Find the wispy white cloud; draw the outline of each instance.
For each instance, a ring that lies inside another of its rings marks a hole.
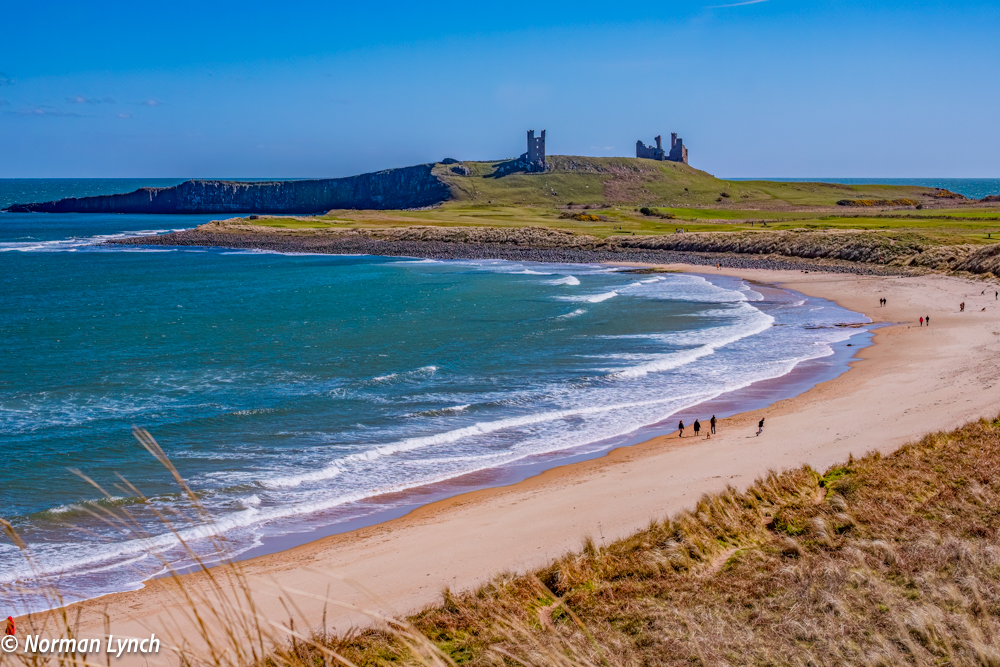
[[[123,112],[118,114],[119,119],[130,119],[133,117],[131,113]]]
[[[714,6],[706,7],[710,9],[719,8],[727,8],[744,6],[749,5],[758,4],[769,0],[746,0],[746,1],[729,4],[718,5]]]
[[[45,106],[38,106],[19,110],[17,113],[22,116],[41,117],[51,116],[62,117],[81,117],[81,114],[70,112],[60,110]]]
[[[149,99],[138,103],[145,106],[159,106],[163,104],[162,102],[155,99]]]
[[[71,97],[67,97],[65,102],[73,104],[98,104],[102,103],[111,104],[117,103],[115,99],[110,97],[105,97],[101,99],[92,98],[88,98],[78,95]]]

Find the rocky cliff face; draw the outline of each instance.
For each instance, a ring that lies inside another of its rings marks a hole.
[[[131,193],[81,198],[71,198],[50,202],[13,205],[4,210],[15,212],[148,213],[188,214],[199,213],[266,213],[303,214],[324,212],[333,209],[397,209],[416,208],[438,204],[450,198],[450,190],[445,183],[432,174],[432,165],[426,164],[337,179],[263,182],[250,183],[244,182],[195,180],[167,188],[142,188]]]

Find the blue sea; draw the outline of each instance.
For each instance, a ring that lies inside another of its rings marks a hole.
[[[179,539],[205,559],[254,554],[403,511],[419,498],[501,480],[505,470],[542,466],[599,453],[647,434],[672,430],[677,418],[706,418],[695,405],[732,396],[806,366],[836,375],[847,367],[832,361],[869,340],[867,329],[838,326],[869,321],[831,302],[732,278],[682,274],[633,274],[609,266],[477,261],[441,261],[365,256],[295,255],[199,248],[100,247],[100,240],[193,227],[214,217],[0,213],[0,448],[0,508],[30,548],[31,564],[11,541],[0,537],[0,601],[7,610],[45,607],[37,589],[52,583],[67,601],[140,587],[144,580],[190,563]],[[14,181],[0,181],[0,203],[120,191],[177,181]],[[130,435],[133,424],[150,430],[213,520],[200,519],[165,469]],[[138,526],[126,531],[100,520],[105,509],[130,511]],[[156,514],[168,516],[178,532],[169,532]]]

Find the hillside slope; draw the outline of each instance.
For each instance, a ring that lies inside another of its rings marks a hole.
[[[807,206],[834,206],[842,199],[912,199],[920,202],[937,200],[941,191],[927,187],[876,185],[851,185],[819,183],[754,181],[726,181],[684,164],[633,158],[601,158],[577,156],[548,156],[549,170],[543,173],[517,173],[496,177],[509,162],[464,162],[456,165],[436,164],[432,172],[451,188],[451,202],[456,204],[535,205],[558,207],[570,204],[622,204],[635,206],[698,207],[789,209]]]

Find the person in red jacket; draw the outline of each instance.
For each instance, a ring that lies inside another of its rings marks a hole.
[[[6,625],[5,636],[13,636],[15,633],[15,626],[13,618],[10,616],[7,617]]]

